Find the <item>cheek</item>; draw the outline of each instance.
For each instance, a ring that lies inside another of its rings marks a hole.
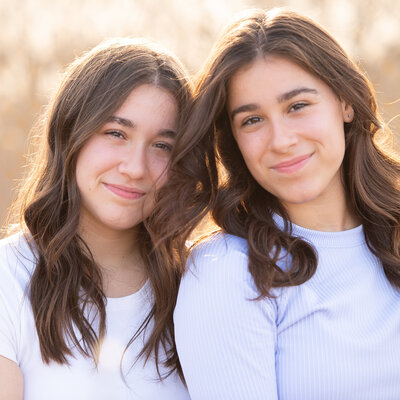
[[[268,164],[268,156],[269,158],[268,152],[264,152],[264,144],[259,141],[250,140],[246,142],[243,141],[239,146],[239,149],[241,153],[247,167],[250,173],[254,176],[257,172],[260,166],[265,166],[265,164]]]
[[[87,163],[89,159],[84,147],[84,149],[82,149],[78,156],[76,164],[76,168],[75,173],[77,186],[79,190],[81,193],[84,188],[88,189],[88,177],[90,174],[88,167],[91,165]]]
[[[92,140],[87,143],[82,149],[78,156],[77,163],[76,171],[77,179],[78,181],[78,176],[84,176],[87,178],[93,177],[93,176],[109,169],[113,167],[117,163],[118,157],[118,153],[113,149],[106,146],[97,140]]]
[[[243,158],[251,160],[251,159],[258,158],[267,151],[270,138],[268,130],[264,127],[259,127],[252,132],[243,133],[235,136],[234,137],[238,147],[243,157]]]
[[[337,125],[336,129],[329,132],[328,133],[325,139],[325,145],[328,150],[333,158],[339,159],[343,159],[345,151],[345,138],[344,127],[340,125]]]
[[[154,158],[150,161],[148,166],[151,178],[157,188],[159,188],[165,184],[167,182],[169,174],[168,171],[169,158],[164,158],[160,157],[162,158]]]
[[[344,152],[345,145],[345,141],[344,126],[339,117],[335,115],[328,118],[322,119],[319,121],[314,120],[309,123],[304,131],[307,135],[303,137],[320,145],[333,155],[337,153]]]
[[[251,159],[251,156],[253,152],[252,150],[251,141],[247,141],[242,138],[244,137],[238,137],[240,138],[235,138],[236,144],[242,156],[246,163],[248,159]]]

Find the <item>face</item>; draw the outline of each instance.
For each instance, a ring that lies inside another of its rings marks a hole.
[[[166,171],[176,136],[178,106],[173,96],[165,90],[146,83],[134,89],[123,104],[103,126],[91,136],[78,155],[76,170],[76,178],[82,201],[81,220],[83,224],[90,224],[100,231],[104,229],[115,231],[125,231],[133,228],[151,214],[154,203],[155,190],[163,185],[167,178]]]
[[[227,108],[230,116],[233,134],[249,171],[258,183],[266,190],[277,197],[286,207],[289,213],[300,204],[324,202],[326,200],[330,203],[333,196],[344,196],[344,191],[341,181],[340,171],[345,151],[344,122],[350,122],[354,116],[352,107],[341,101],[327,85],[292,62],[283,58],[270,56],[266,58],[260,58],[235,73],[229,83]]]

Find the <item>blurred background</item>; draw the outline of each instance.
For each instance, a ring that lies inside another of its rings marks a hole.
[[[395,118],[400,112],[400,2],[396,0],[283,0],[279,1],[257,0],[67,0],[0,0],[0,122],[0,226],[4,224],[8,208],[15,195],[15,188],[22,175],[27,147],[26,140],[29,132],[59,81],[64,67],[77,56],[107,38],[119,36],[144,36],[159,42],[176,53],[186,65],[190,73],[195,73],[206,57],[219,32],[234,15],[247,8],[285,7],[305,14],[323,25],[343,46],[367,73],[377,92],[380,111],[394,132],[399,131],[400,118]]]

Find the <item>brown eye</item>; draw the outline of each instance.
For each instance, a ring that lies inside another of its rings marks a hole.
[[[169,152],[172,151],[173,146],[171,144],[163,142],[158,142],[160,143],[155,143],[154,146],[155,147],[161,150]]]
[[[106,131],[105,134],[112,137],[124,139],[125,138],[122,132],[114,130],[110,130],[112,131]]]
[[[245,119],[243,123],[242,122],[242,126],[249,126],[262,121],[262,118],[258,117],[250,117],[246,119]]]
[[[299,102],[297,103],[296,103],[291,106],[289,111],[297,111],[302,109],[308,105],[308,104],[303,102]]]

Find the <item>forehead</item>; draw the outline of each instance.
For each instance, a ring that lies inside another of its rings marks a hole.
[[[297,87],[308,87],[322,90],[328,88],[326,84],[318,78],[304,69],[294,62],[288,59],[277,56],[266,56],[268,57],[259,58],[237,70],[228,82],[228,107],[238,101],[242,102],[249,98],[249,100],[256,96],[264,96],[269,95],[277,97]]]
[[[167,119],[169,123],[177,118],[178,110],[178,106],[177,101],[170,91],[152,84],[142,84],[132,90],[118,110],[115,113],[116,116],[129,118],[130,116],[135,118],[140,119],[145,115],[152,114],[152,120]]]

